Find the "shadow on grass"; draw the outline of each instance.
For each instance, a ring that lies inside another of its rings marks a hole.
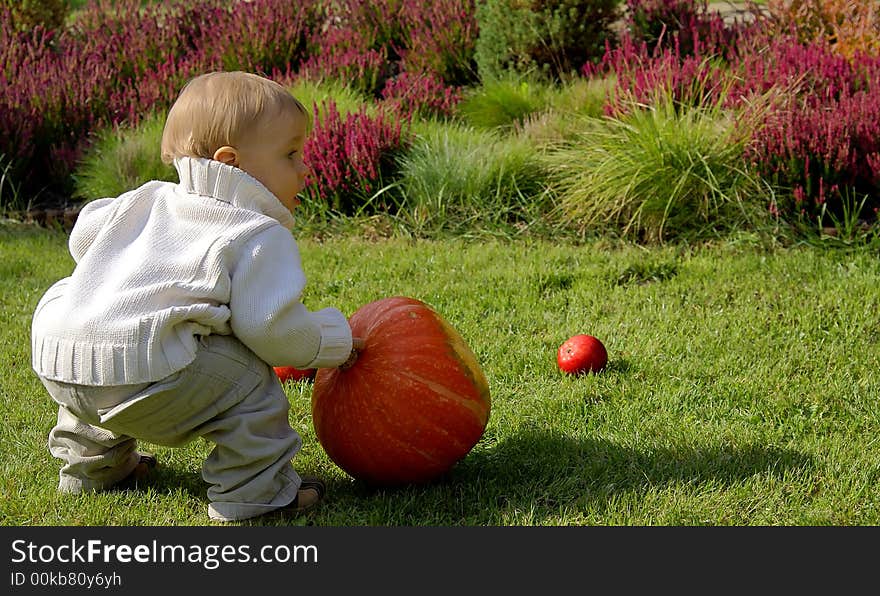
[[[489,524],[495,523],[501,509],[529,511],[536,521],[552,516],[557,518],[563,505],[577,511],[589,503],[601,509],[618,493],[643,493],[673,484],[735,485],[752,476],[766,476],[781,478],[790,470],[809,470],[814,466],[812,457],[795,451],[767,445],[715,445],[693,447],[661,448],[643,451],[621,446],[606,440],[585,440],[573,439],[557,433],[530,431],[505,439],[496,445],[473,451],[446,476],[429,485],[379,489],[355,482],[355,497],[392,499],[388,505],[402,519],[411,519],[414,524],[422,523],[427,509],[434,509],[427,518],[481,520]]]
[[[716,445],[638,450],[605,440],[575,439],[553,432],[525,431],[489,446],[479,446],[445,476],[427,485],[395,487],[373,487],[359,481],[328,480],[328,493],[333,496],[331,506],[337,514],[348,509],[356,519],[360,512],[369,512],[375,523],[394,525],[449,525],[453,519],[466,524],[496,524],[504,510],[528,511],[535,521],[559,516],[562,507],[575,511],[589,505],[600,511],[619,494],[639,494],[674,484],[722,486],[733,486],[752,476],[782,478],[788,471],[809,470],[814,466],[812,457],[795,451],[767,445]],[[171,488],[185,491],[207,504],[206,485],[198,474],[160,468],[151,484],[156,491]],[[245,523],[261,525],[265,522],[257,519]],[[374,510],[377,506],[385,511],[381,515]]]

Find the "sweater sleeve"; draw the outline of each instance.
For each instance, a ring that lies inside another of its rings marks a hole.
[[[277,225],[259,232],[243,246],[231,274],[230,323],[233,333],[262,359],[273,366],[287,365],[302,368],[322,368],[338,366],[349,357],[352,346],[351,331],[346,316],[336,308],[326,308],[312,312],[302,304],[301,298],[305,283],[298,247],[289,230]]]
[[[114,198],[104,198],[89,202],[80,210],[68,241],[69,251],[77,264],[91,245],[110,216],[115,210]]]

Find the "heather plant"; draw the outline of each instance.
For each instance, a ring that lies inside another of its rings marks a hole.
[[[627,7],[625,23],[626,30],[636,43],[643,43],[653,50],[663,47],[670,48],[675,47],[677,54],[686,56],[697,54],[715,53],[729,55],[736,46],[742,35],[753,26],[741,21],[726,22],[717,10],[709,10],[707,0],[626,0]]]
[[[760,57],[750,56],[742,61],[738,72],[745,88],[738,92],[746,96],[751,91],[775,86],[787,89],[776,109],[768,112],[746,149],[747,158],[754,168],[769,181],[786,191],[774,207],[785,219],[804,218],[814,223],[820,213],[839,218],[844,217],[844,208],[852,210],[853,197],[870,197],[865,201],[859,201],[859,219],[876,221],[880,187],[880,56],[865,57],[856,64],[837,54],[824,42],[803,45],[778,38],[771,41]]]
[[[300,67],[300,75],[315,80],[333,79],[346,84],[358,92],[371,97],[376,95],[390,76],[388,46],[383,45],[375,46],[371,37],[360,35],[344,25],[331,24],[324,30],[314,33],[316,39],[311,44],[312,52]]]
[[[742,116],[725,111],[722,101],[699,107],[677,105],[668,91],[664,97],[660,95],[648,106],[637,106],[615,118],[585,119],[581,135],[547,153],[553,189],[558,195],[564,219],[583,233],[616,231],[621,235],[647,242],[662,242],[671,238],[704,238],[756,225],[767,211],[766,188],[747,170],[743,152],[748,138],[735,123]]]
[[[354,37],[358,37],[368,40],[367,46],[374,48],[384,47],[389,49],[393,52],[392,59],[397,60],[397,50],[405,45],[405,34],[402,14],[410,0],[339,0],[329,3],[329,9],[326,14],[334,25],[350,32]]]
[[[568,79],[588,62],[600,58],[608,41],[613,41],[614,37],[611,26],[618,16],[619,0],[485,0],[477,3],[476,12],[479,34],[475,47],[475,58],[480,79],[484,82],[503,77],[510,73],[542,76],[553,80]]]
[[[240,70],[265,73],[278,80],[289,77],[306,57],[307,35],[314,27],[316,0],[299,0],[295,3],[276,0],[263,0],[259,2],[237,2],[230,5],[226,2],[206,2],[204,11],[196,11],[198,18],[208,25],[200,28],[196,46],[208,56],[219,56],[224,70]]]
[[[609,50],[596,68],[588,68],[584,71],[590,78],[614,76],[614,85],[608,88],[604,110],[607,115],[617,115],[628,111],[635,105],[649,105],[656,98],[670,94],[675,105],[685,105],[697,107],[707,103],[714,103],[724,87],[731,85],[726,64],[723,60],[711,55],[703,57],[698,54],[682,55],[678,46],[660,47],[650,51],[646,42],[637,43],[631,36],[624,36],[618,46]]]
[[[472,0],[432,0],[426,3],[409,0],[343,0],[325,7],[324,20],[311,34],[309,44],[309,58],[303,66],[303,73],[312,77],[335,77],[369,95],[379,96],[390,79],[405,71],[413,75],[425,74],[449,86],[457,87],[476,80],[473,54],[477,31]]]
[[[314,106],[314,128],[304,147],[304,160],[312,169],[313,181],[306,191],[312,201],[323,201],[331,210],[344,215],[353,215],[394,209],[394,205],[387,203],[384,187],[394,176],[397,154],[409,144],[402,122],[395,114],[380,109],[373,116],[364,108],[343,116],[331,99],[320,107]]]
[[[397,217],[412,234],[468,233],[475,230],[522,231],[540,220],[547,211],[546,173],[535,146],[527,137],[479,129],[461,124],[422,121],[414,123],[412,145],[400,157],[395,191],[401,198]]]
[[[161,162],[160,148],[165,119],[163,115],[153,114],[142,119],[138,126],[122,125],[110,127],[98,132],[74,172],[74,197],[89,201],[97,198],[118,196],[151,180],[179,181],[173,166]]]
[[[403,71],[397,76],[388,80],[382,92],[382,98],[384,103],[397,113],[406,118],[429,118],[433,117],[446,118],[452,117],[463,96],[463,91],[459,88],[447,86],[434,72],[428,71],[416,74],[408,71]]]
[[[404,1],[401,10],[401,18],[405,40],[400,52],[403,72],[422,73],[442,81],[445,85],[455,87],[475,84],[478,80],[475,51],[479,30],[476,17],[476,0],[433,0],[426,2]]]
[[[95,0],[78,13],[70,26],[53,32],[39,26],[25,33],[14,30],[8,9],[0,6],[0,150],[12,160],[14,173],[28,196],[55,193],[68,194],[71,189],[70,175],[92,131],[120,123],[136,124],[142,114],[167,109],[185,81],[204,71],[236,66],[265,73],[282,82],[293,75],[312,13],[310,1],[291,3],[284,0],[267,0],[257,3],[236,3],[233,8],[217,0],[159,3],[143,5],[137,0]]]

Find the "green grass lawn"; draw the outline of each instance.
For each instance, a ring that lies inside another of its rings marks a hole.
[[[495,242],[386,240],[369,242],[348,236],[300,241],[308,280],[306,303],[311,308],[334,305],[349,314],[364,303],[390,295],[408,295],[432,304],[463,335],[483,365],[492,393],[492,412],[484,437],[448,476],[429,486],[376,490],[349,478],[327,458],[315,438],[310,419],[310,384],[288,384],[292,424],[304,437],[304,448],[294,462],[298,471],[326,478],[329,490],[325,503],[298,523],[320,525],[880,525],[880,349],[880,262],[875,251],[849,252],[803,248],[768,249],[747,241],[718,243],[712,246],[643,248],[596,241],[580,245],[542,241]],[[176,450],[144,444],[159,455],[161,466],[148,488],[86,496],[56,494],[58,463],[45,448],[56,410],[29,367],[29,323],[35,303],[50,284],[72,270],[64,233],[3,224],[0,228],[0,286],[3,294],[0,351],[5,368],[2,386],[2,525],[208,525],[200,464],[211,448],[202,440]],[[556,371],[555,352],[563,341],[577,332],[597,335],[609,349],[609,368],[599,376],[567,377]]]

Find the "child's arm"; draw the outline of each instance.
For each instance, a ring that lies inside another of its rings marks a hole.
[[[352,350],[352,337],[347,317],[336,308],[327,308],[311,312],[301,302],[305,281],[297,245],[289,231],[281,226],[274,226],[259,233],[245,245],[231,275],[230,324],[235,335],[265,361],[273,366],[287,365],[299,368],[321,368],[338,366],[347,360]]]

